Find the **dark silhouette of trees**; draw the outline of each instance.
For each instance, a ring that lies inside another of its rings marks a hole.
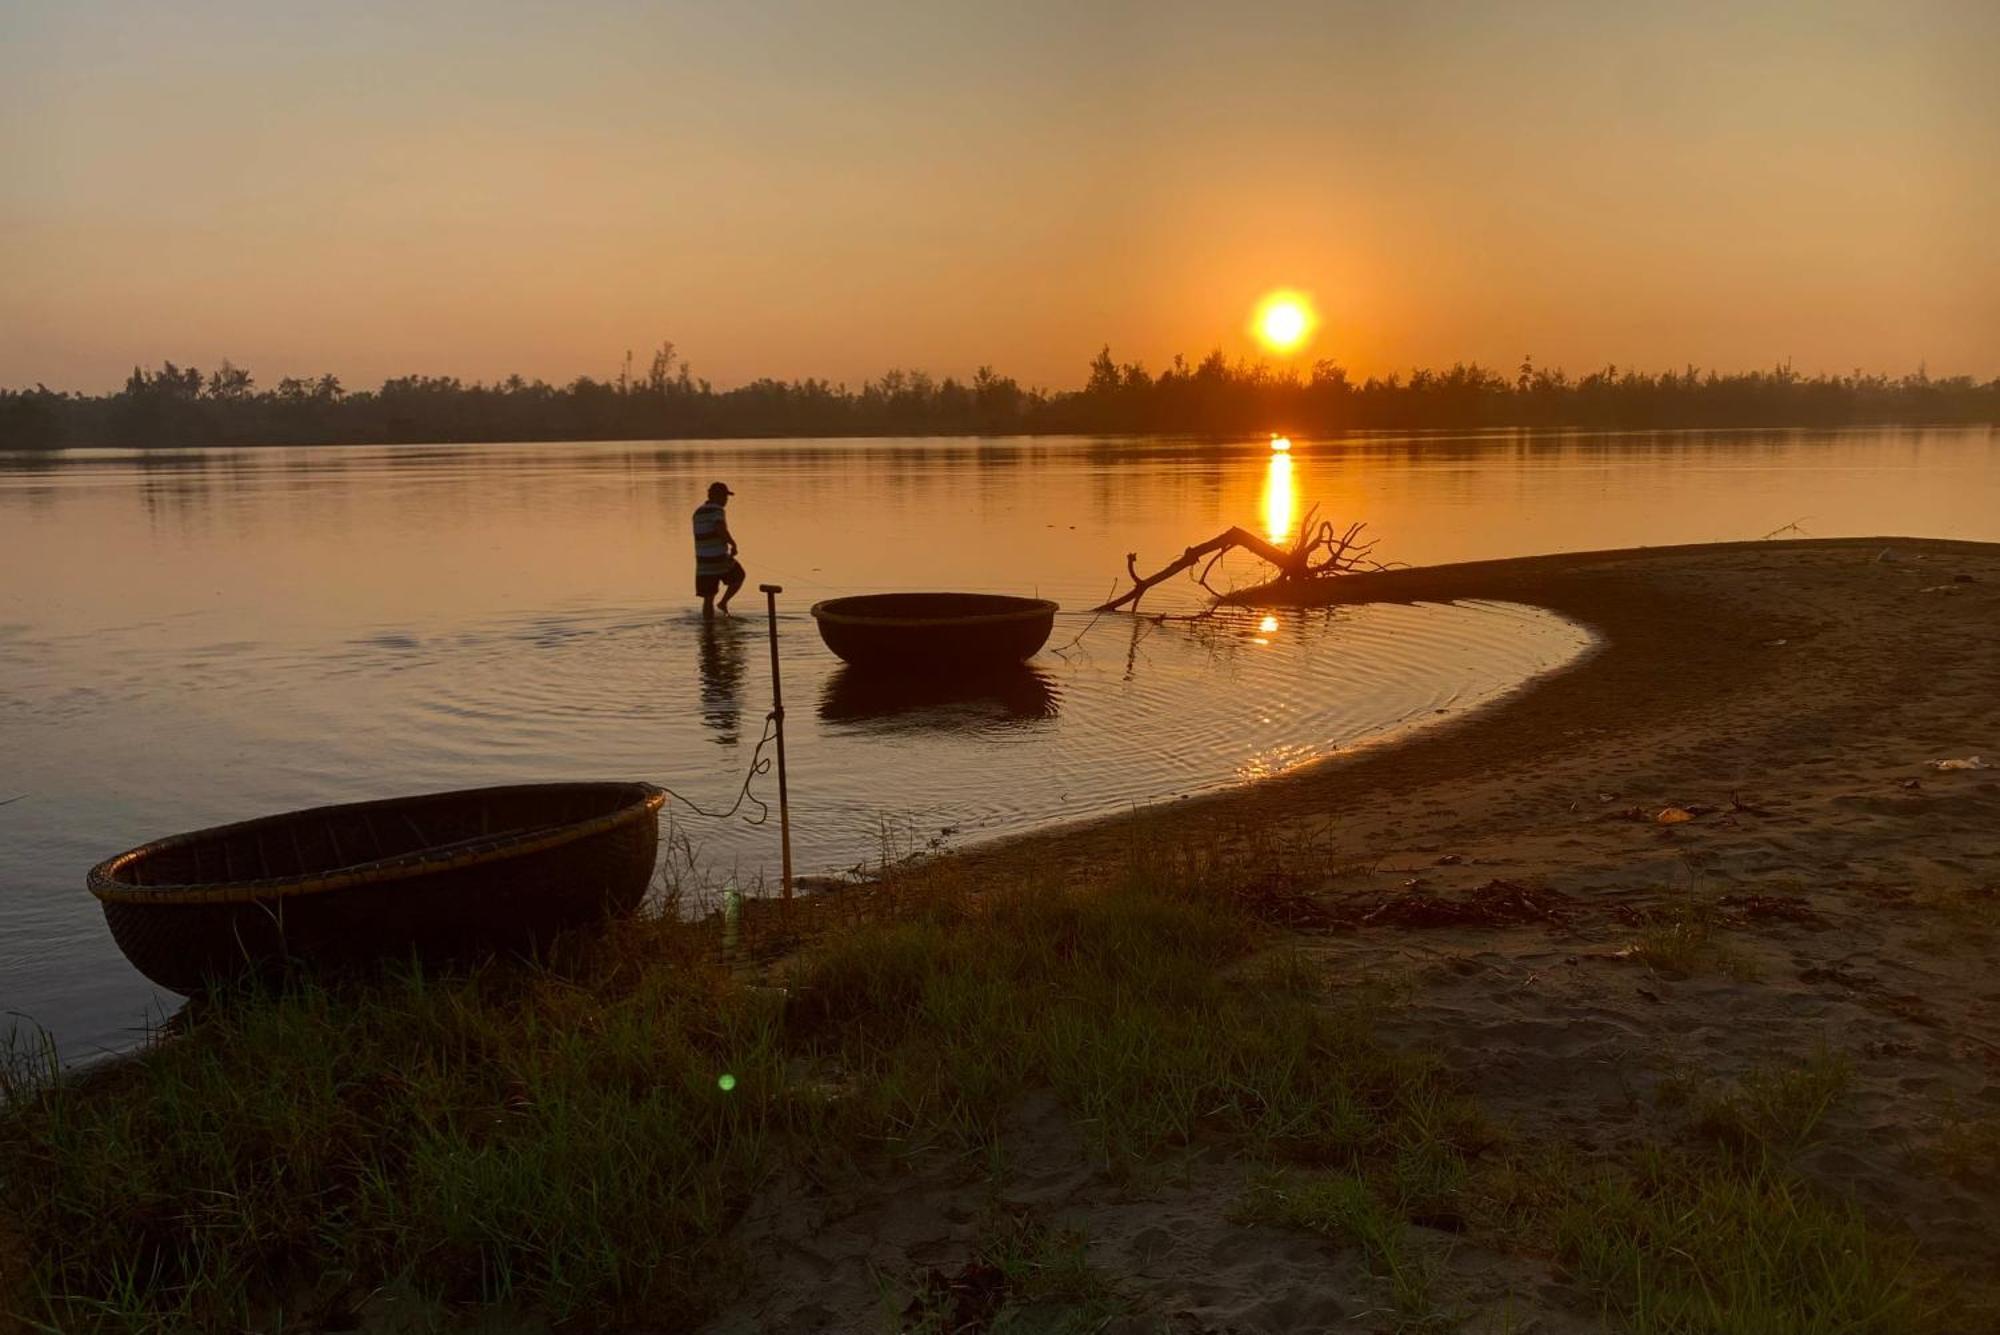
[[[234,402],[249,397],[254,387],[254,381],[249,372],[236,367],[226,358],[209,378],[205,394],[209,399]]]
[[[493,384],[419,375],[392,378],[375,390],[349,391],[336,377],[284,378],[262,390],[249,372],[226,361],[209,374],[166,361],[156,372],[136,367],[120,392],[98,396],[34,389],[0,391],[0,448],[117,447],[813,436],[986,435],[1059,433],[1241,435],[1272,431],[1323,436],[1348,431],[1525,427],[1599,429],[2000,423],[2000,380],[1906,374],[1801,375],[1790,367],[1727,374],[1693,368],[1652,373],[1612,365],[1575,377],[1524,358],[1511,376],[1473,363],[1356,380],[1338,363],[1324,359],[1303,370],[1209,354],[1191,366],[1179,355],[1156,375],[1101,348],[1079,390],[1029,388],[982,365],[969,381],[898,368],[856,388],[817,379],[760,379],[723,391],[697,376],[671,343],[663,343],[638,375],[629,353],[615,380],[582,377],[562,386],[514,375]]]

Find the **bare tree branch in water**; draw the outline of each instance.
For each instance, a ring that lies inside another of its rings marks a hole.
[[[1301,523],[1297,539],[1288,550],[1236,525],[1208,540],[1185,548],[1178,558],[1150,574],[1142,575],[1137,567],[1137,553],[1127,553],[1127,574],[1133,585],[1128,590],[1091,610],[1101,613],[1128,607],[1135,611],[1147,590],[1200,564],[1201,569],[1194,579],[1218,602],[1226,595],[1209,584],[1210,576],[1222,558],[1235,549],[1253,553],[1276,569],[1275,584],[1294,584],[1332,578],[1362,570],[1381,570],[1389,567],[1370,556],[1379,539],[1362,539],[1365,522],[1357,521],[1340,530],[1330,521],[1318,520],[1318,506],[1314,504]],[[1212,613],[1212,606],[1193,616],[1199,617]]]

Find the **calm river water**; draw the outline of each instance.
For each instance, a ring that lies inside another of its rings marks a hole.
[[[1134,550],[1146,569],[1232,523],[1282,534],[1316,501],[1329,516],[1369,520],[1381,558],[1420,563],[1545,551],[1759,537],[1794,521],[1809,535],[1891,533],[2000,539],[2000,436],[1984,430],[1376,437],[1269,447],[1136,439],[701,442],[0,455],[0,1016],[48,1028],[71,1060],[127,1045],[172,1005],[123,964],[82,881],[90,863],[151,836],[292,807],[456,786],[569,777],[651,779],[705,805],[726,806],[759,738],[771,694],[760,581],[778,582],[798,861],[815,873],[1251,780],[1476,706],[1571,658],[1589,643],[1581,629],[1535,609],[1491,604],[1365,608],[1157,627],[1066,612],[1048,651],[1010,689],[964,698],[887,697],[840,670],[812,630],[810,602],[841,593],[910,587],[1041,593],[1078,610],[1104,597]],[[669,803],[663,884],[756,891],[775,880],[776,827],[714,822]],[[691,599],[689,512],[717,477],[739,492],[729,516],[753,580],[735,619],[705,633]],[[1149,604],[1191,606],[1185,587]]]

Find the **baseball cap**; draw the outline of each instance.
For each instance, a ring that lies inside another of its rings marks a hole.
[[[712,497],[719,495],[726,496],[734,496],[733,492],[722,481],[715,481],[708,486],[708,495]]]

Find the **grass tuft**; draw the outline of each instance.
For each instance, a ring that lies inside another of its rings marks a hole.
[[[975,1257],[956,1274],[926,1271],[908,1302],[886,1314],[898,1330],[952,1335],[962,1331],[982,1331],[997,1335],[1089,1335],[1129,1312],[1104,1277],[1088,1261],[1086,1235],[1076,1230],[1055,1228],[1031,1216],[1003,1214],[989,1223]]]
[[[1595,1293],[1634,1335],[1813,1335],[1835,1331],[1863,1335],[1953,1330],[1949,1315],[1918,1277],[1910,1244],[1872,1231],[1851,1204],[1831,1202],[1770,1160],[1728,1164],[1685,1152],[1653,1149],[1574,1184],[1552,1220],[1558,1255],[1573,1280]]]
[[[1954,1101],[1948,1105],[1938,1127],[1933,1146],[1934,1156],[1948,1178],[1966,1184],[2000,1184],[2000,1120],[1978,1114],[1962,1115]]]
[[[1824,1118],[1852,1082],[1852,1065],[1847,1056],[1820,1043],[1797,1064],[1753,1070],[1732,1086],[1716,1084],[1698,1076],[1683,1076],[1662,1085],[1663,1101],[1686,1104],[1692,1129],[1700,1139],[1730,1152],[1784,1158],[1811,1146],[1822,1135]]]
[[[1631,956],[1669,978],[1685,978],[1712,971],[1720,971],[1740,981],[1752,981],[1758,976],[1754,960],[1727,937],[1721,913],[1709,898],[1691,888],[1666,909],[1654,914],[1631,948]]]
[[[1362,1251],[1374,1273],[1386,1284],[1397,1318],[1398,1330],[1424,1329],[1443,1320],[1433,1293],[1439,1264],[1432,1250],[1414,1238],[1402,1212],[1385,1199],[1382,1185],[1356,1173],[1277,1171],[1257,1179],[1235,1209],[1238,1220],[1301,1229]]]

